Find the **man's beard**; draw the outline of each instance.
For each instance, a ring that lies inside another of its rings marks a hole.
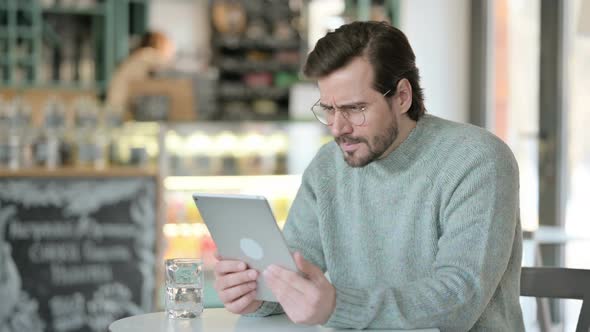
[[[391,146],[398,136],[399,132],[397,124],[394,117],[390,126],[383,135],[374,136],[372,141],[373,145],[371,146],[366,138],[362,137],[354,137],[346,135],[335,138],[335,140],[340,147],[342,143],[363,143],[368,147],[369,153],[365,156],[355,159],[353,154],[358,153],[358,149],[352,153],[349,153],[341,149],[345,160],[350,167],[363,167],[376,160],[384,154],[387,149]]]

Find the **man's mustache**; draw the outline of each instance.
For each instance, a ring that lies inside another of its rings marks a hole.
[[[344,135],[336,138],[336,142],[340,144],[355,144],[360,143],[362,142],[367,143],[366,139],[358,137],[354,137],[346,135]]]

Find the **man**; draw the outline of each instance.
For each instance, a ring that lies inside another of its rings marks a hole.
[[[329,127],[335,141],[322,147],[303,175],[303,180],[283,231],[302,276],[274,265],[261,272],[279,303],[255,301],[255,280],[259,272],[249,268],[242,262],[221,259],[215,266],[216,288],[227,309],[233,313],[262,315],[284,312],[296,323],[319,324],[341,328],[391,328],[404,329],[436,327],[443,331],[524,331],[519,301],[519,286],[521,255],[521,233],[518,210],[518,172],[515,160],[508,147],[493,135],[478,127],[450,122],[424,113],[423,98],[413,52],[404,33],[384,23],[356,22],[341,27],[320,39],[308,58],[303,71],[308,77],[317,79],[321,97],[312,109],[318,120]],[[323,274],[328,271],[330,280]]]

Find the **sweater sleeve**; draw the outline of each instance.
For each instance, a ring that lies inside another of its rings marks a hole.
[[[310,170],[304,172],[302,182],[289,213],[289,216],[284,229],[284,236],[292,253],[298,251],[310,262],[321,268],[322,271],[326,272],[326,266],[323,248],[321,238],[321,232],[318,221],[318,206],[311,182]]]
[[[436,181],[440,187],[440,205],[438,209],[440,229],[436,259],[430,274],[395,287],[360,289],[337,287],[336,307],[326,326],[340,328],[418,328],[437,327],[444,331],[466,331],[473,327],[494,295],[512,257],[514,236],[518,236],[518,170],[513,155],[506,146],[499,149],[467,150],[463,158],[455,158],[454,164],[444,168]]]

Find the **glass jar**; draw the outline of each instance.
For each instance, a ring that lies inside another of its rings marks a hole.
[[[65,131],[66,124],[65,113],[65,107],[61,101],[55,98],[49,98],[45,104],[43,112],[43,125],[33,144],[33,158],[36,165],[52,169],[68,164],[71,160],[71,146],[66,142]]]
[[[29,153],[30,149],[30,107],[21,97],[16,97],[10,102],[0,102],[0,166],[11,170],[15,170],[30,166],[31,162]]]
[[[87,98],[77,99],[74,107],[75,123],[76,147],[75,149],[76,153],[75,164],[79,167],[90,167],[102,169],[106,167],[107,143],[106,133],[99,120],[98,106],[95,101]]]
[[[107,104],[103,105],[102,113],[103,117],[102,122],[104,130],[105,148],[105,164],[114,165],[118,165],[120,166],[124,164],[120,151],[120,145],[119,141],[122,135],[123,119],[122,112],[119,110]]]

